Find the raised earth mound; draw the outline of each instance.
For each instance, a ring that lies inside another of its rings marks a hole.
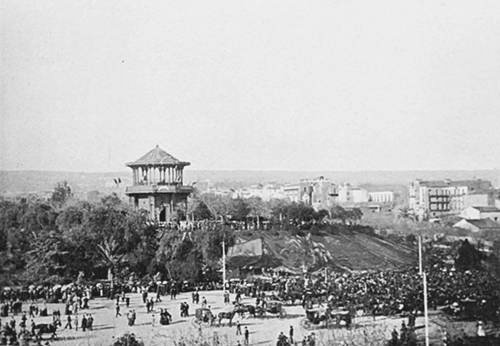
[[[415,250],[401,244],[392,242],[364,232],[345,230],[334,234],[316,235],[292,235],[288,232],[263,232],[256,235],[238,236],[235,245],[228,250],[228,263],[231,268],[250,269],[262,267],[274,267],[283,266],[290,269],[299,270],[305,266],[310,269],[317,269],[327,266],[336,268],[340,270],[356,271],[369,270],[394,270],[416,265],[417,259]]]

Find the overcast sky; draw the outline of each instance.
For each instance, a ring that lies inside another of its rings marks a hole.
[[[24,169],[102,171],[126,170],[124,163],[138,158],[157,144],[180,159],[192,162],[192,169],[320,170],[473,169],[500,167],[500,1],[399,1],[289,1],[123,1],[4,1],[0,2],[1,93],[0,98],[0,169]]]

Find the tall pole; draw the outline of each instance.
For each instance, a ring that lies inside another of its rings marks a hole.
[[[222,246],[222,251],[223,255],[222,259],[223,263],[223,292],[225,295],[226,291],[226,259],[225,246],[225,242],[223,239]]]
[[[424,313],[425,333],[425,346],[429,346],[429,338],[428,317],[428,307],[427,286],[427,277],[425,271],[423,274],[423,278],[424,308]]]
[[[421,236],[418,236],[418,245],[419,263],[419,274],[421,275],[423,274],[422,261],[422,240]]]

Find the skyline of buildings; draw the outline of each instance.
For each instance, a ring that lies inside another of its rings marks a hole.
[[[408,191],[408,206],[410,211],[419,219],[423,219],[437,217],[450,214],[458,214],[467,207],[472,206],[487,206],[493,204],[493,199],[488,196],[496,191],[490,181],[480,179],[464,180],[456,181],[447,179],[443,180],[424,181],[424,180],[417,179],[409,184]]]

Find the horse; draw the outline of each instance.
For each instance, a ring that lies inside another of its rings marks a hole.
[[[50,323],[40,324],[36,324],[34,328],[35,331],[37,336],[41,339],[44,333],[45,334],[52,334],[50,339],[54,339],[56,336],[57,326],[61,326],[61,322],[58,320],[53,321],[55,322]]]
[[[241,317],[243,317],[244,313],[248,313],[253,317],[255,318],[256,316],[256,309],[253,305],[237,304],[239,305],[235,305],[233,312],[236,313],[240,314]]]
[[[232,320],[235,314],[235,311],[232,311],[228,312],[219,312],[218,315],[218,323],[220,327],[222,319],[228,319],[229,321],[229,325],[231,328],[232,324]]]

